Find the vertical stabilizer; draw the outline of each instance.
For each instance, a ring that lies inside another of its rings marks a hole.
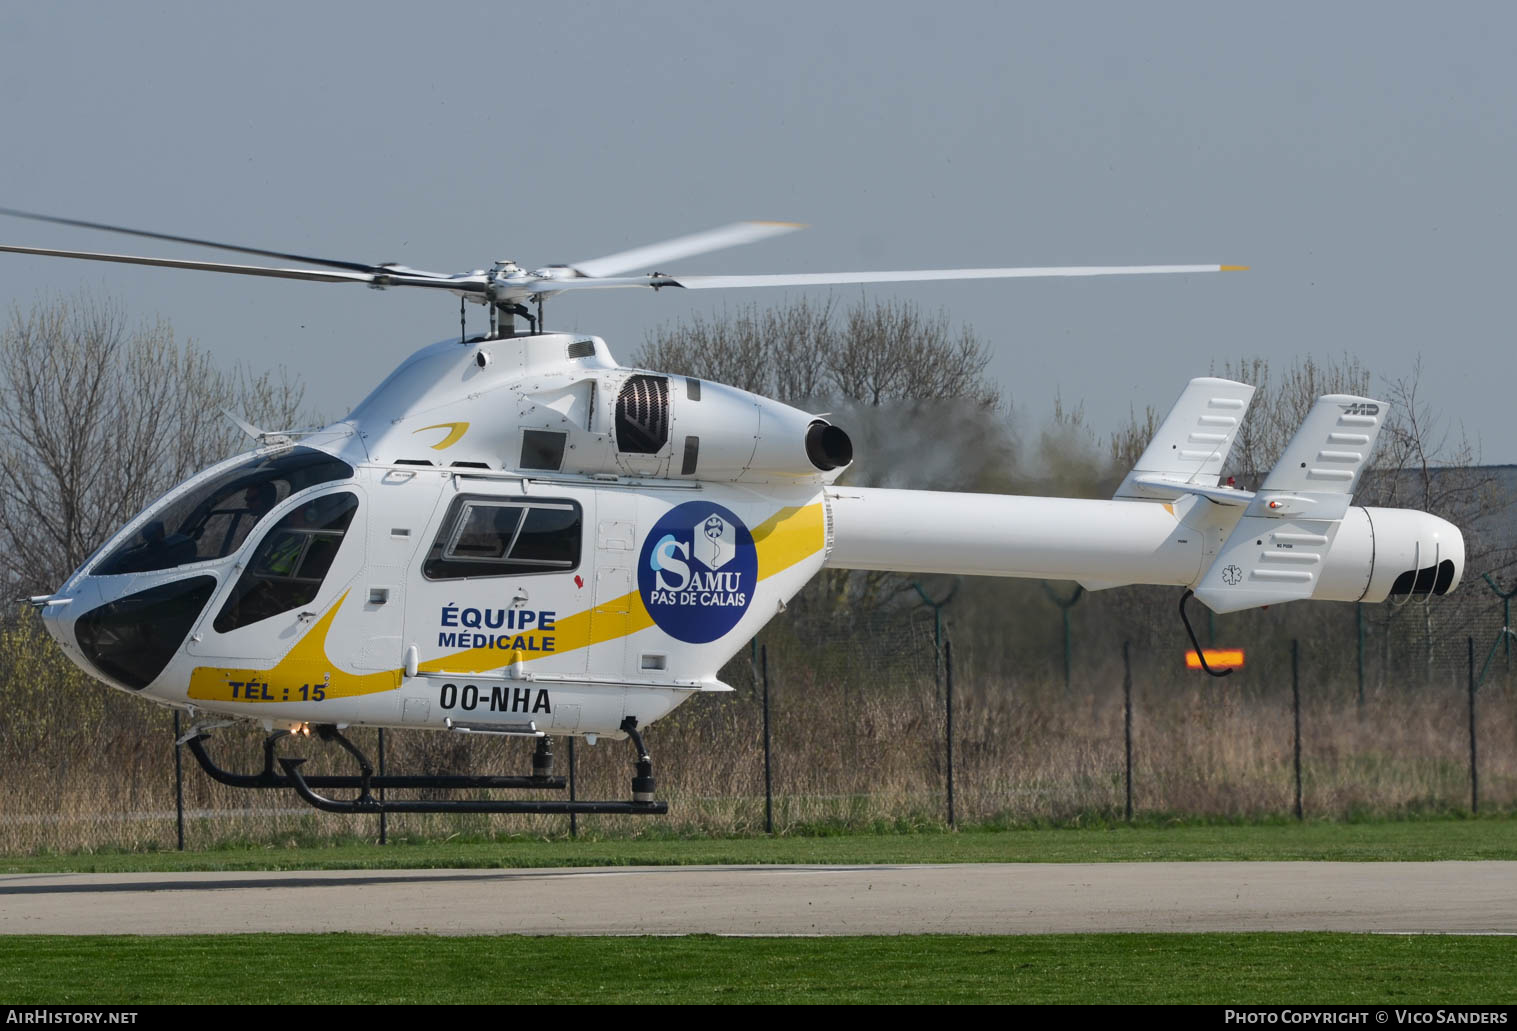
[[[1226,612],[1310,597],[1316,590],[1326,557],[1369,460],[1389,406],[1383,402],[1347,395],[1326,395],[1317,401],[1196,587],[1194,595],[1215,611]]]
[[[1314,492],[1353,494],[1370,457],[1388,407],[1384,402],[1347,395],[1325,395],[1318,400],[1261,486],[1260,491]]]
[[[1151,442],[1115,494],[1116,499],[1169,500],[1185,492],[1185,487],[1215,487],[1256,388],[1251,385],[1212,377],[1202,377],[1191,380],[1155,434]]]

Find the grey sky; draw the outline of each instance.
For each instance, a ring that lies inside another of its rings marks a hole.
[[[671,272],[767,272],[998,265],[1231,262],[1252,265],[1249,274],[928,285],[893,291],[970,323],[997,348],[993,371],[1029,420],[1046,416],[1054,390],[1081,400],[1103,432],[1145,403],[1167,408],[1185,380],[1230,357],[1356,354],[1380,376],[1405,376],[1421,354],[1423,397],[1480,438],[1486,461],[1517,462],[1510,417],[1516,372],[1508,297],[1514,217],[1517,6],[1500,5],[796,3],[659,5],[581,2],[569,4],[7,4],[0,9],[0,204],[312,254],[462,272],[508,256],[533,265],[581,259],[744,217],[804,220],[814,228],[773,242],[682,263]],[[300,370],[325,412],[342,412],[413,348],[456,332],[457,306],[427,292],[384,292],[0,255],[1,298],[26,306],[42,292],[100,287],[143,316],[159,314],[221,357]],[[783,298],[779,292],[618,292],[550,301],[549,325],[599,333],[625,358],[653,325],[696,311]],[[214,253],[3,219],[0,242],[214,258]]]

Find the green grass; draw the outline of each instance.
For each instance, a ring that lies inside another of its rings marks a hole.
[[[1264,824],[1165,824],[1155,821],[1138,825],[860,834],[822,833],[724,838],[680,838],[655,834],[641,838],[582,839],[511,837],[490,840],[400,841],[383,847],[367,841],[295,847],[241,845],[200,852],[98,852],[0,858],[0,873],[333,869],[492,868],[645,865],[950,863],[955,862],[1074,862],[1262,860],[1403,861],[1517,859],[1517,817],[1501,816],[1351,823],[1286,821]]]
[[[386,936],[337,934],[140,937],[0,937],[0,997],[10,1004],[301,1003],[895,1003],[1006,1002],[1029,1003],[1512,1003],[1517,1000],[1517,965],[1511,964],[1511,940],[1490,937],[1305,934],[922,936],[825,938],[567,938]]]

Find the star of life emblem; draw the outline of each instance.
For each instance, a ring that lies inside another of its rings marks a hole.
[[[719,569],[733,558],[736,553],[736,533],[734,527],[719,515],[713,513],[694,528],[693,547],[695,558],[711,569]]]

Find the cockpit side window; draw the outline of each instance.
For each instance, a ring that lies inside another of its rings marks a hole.
[[[507,500],[483,497],[460,497],[453,501],[422,568],[425,576],[431,580],[573,571],[579,565],[582,531],[581,506],[570,500]]]
[[[248,564],[212,625],[218,633],[225,633],[313,602],[330,568],[358,506],[358,499],[353,493],[343,492],[311,499],[280,519],[257,545]]]
[[[265,515],[290,495],[316,484],[351,478],[354,470],[347,463],[311,448],[299,447],[253,459],[223,471],[165,507],[92,569],[93,575],[108,575],[158,570],[225,557],[238,549]]]

